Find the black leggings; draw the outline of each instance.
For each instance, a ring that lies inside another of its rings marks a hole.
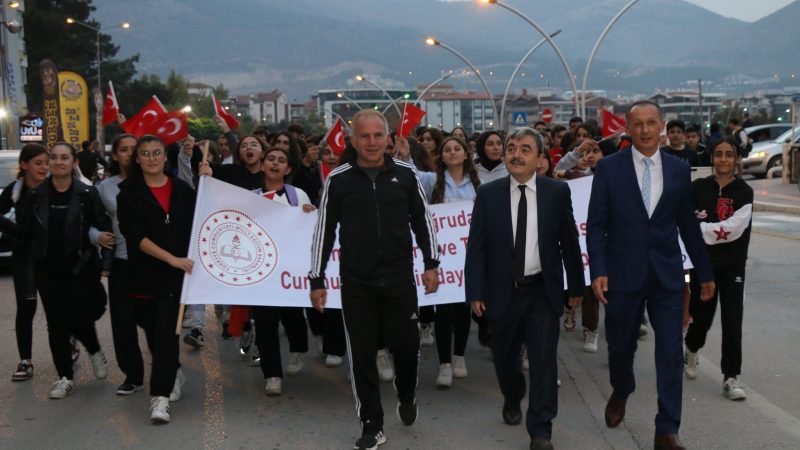
[[[467,303],[460,302],[458,303],[442,304],[436,305],[435,324],[434,329],[439,359],[440,364],[450,363],[453,354],[459,356],[464,356],[469,334],[470,322],[470,309]],[[452,353],[451,355],[451,343],[452,345]]]
[[[283,377],[280,350],[280,343],[278,329],[278,321],[282,322],[289,342],[290,352],[295,353],[304,353],[308,351],[308,339],[307,328],[302,307],[253,306],[252,313],[254,318],[256,331],[256,342],[260,355],[260,363],[264,378]]]
[[[30,360],[32,357],[32,347],[33,321],[37,307],[37,298],[28,299],[27,294],[29,283],[29,278],[27,265],[28,263],[25,258],[12,256],[12,275],[14,286],[17,307],[15,325],[15,330],[20,360]]]

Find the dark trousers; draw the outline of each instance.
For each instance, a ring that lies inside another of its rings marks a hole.
[[[419,323],[427,325],[433,323],[435,320],[435,316],[436,312],[435,311],[434,306],[423,306],[419,308]]]
[[[322,336],[323,340],[323,353],[327,355],[344,356],[346,352],[346,345],[344,331],[344,326],[341,311],[332,310],[321,313],[311,307],[305,309],[309,327],[315,336]]]
[[[552,420],[556,417],[558,408],[557,387],[557,347],[559,332],[559,317],[548,302],[542,279],[528,286],[513,289],[511,304],[501,318],[489,321],[489,330],[492,337],[491,346],[497,378],[505,400],[509,403],[519,403],[525,395],[525,377],[522,371],[520,354],[522,345],[527,345],[530,370],[529,403],[526,418],[527,430],[531,437],[539,437],[550,438],[552,433]]]
[[[119,368],[126,376],[125,382],[137,385],[142,385],[144,376],[144,363],[138,341],[138,326],[143,327],[149,348],[152,354],[154,346],[153,328],[144,328],[148,315],[153,315],[152,301],[134,298],[130,296],[132,283],[136,283],[129,268],[127,260],[115,259],[112,272],[108,279],[109,299],[109,308],[115,354]]]
[[[688,329],[685,340],[687,348],[692,352],[696,352],[704,346],[707,334],[712,324],[718,301],[720,305],[720,317],[722,332],[722,346],[721,369],[725,377],[735,377],[741,373],[742,353],[742,330],[745,274],[745,263],[743,262],[732,267],[714,270],[714,277],[717,290],[711,300],[704,302],[700,300],[700,285],[692,270],[690,310],[692,321]]]
[[[176,373],[179,366],[179,336],[174,333],[178,317],[179,307],[179,297],[174,294],[161,293],[149,299],[132,298],[137,303],[136,307],[141,313],[141,322],[146,334],[152,337],[148,340],[151,350],[153,360],[150,381],[150,396],[158,396],[169,397],[175,383]]]
[[[594,294],[591,286],[587,286],[584,295],[581,306],[581,323],[584,328],[590,331],[597,331],[599,320],[599,301]]]
[[[32,357],[32,345],[33,321],[37,307],[37,298],[28,299],[28,292],[30,282],[28,272],[28,263],[25,258],[12,256],[12,274],[17,308],[16,312],[15,329],[18,349],[20,360],[30,360]]]
[[[254,306],[252,310],[256,331],[256,342],[260,355],[260,363],[264,378],[283,377],[280,349],[280,343],[278,325],[282,321],[290,346],[290,352],[304,353],[308,351],[308,341],[307,328],[302,308],[294,307]]]
[[[683,349],[682,343],[683,291],[671,291],[665,288],[651,270],[643,288],[637,292],[622,292],[610,290],[606,293],[608,303],[605,307],[605,326],[608,345],[610,380],[616,396],[627,398],[635,389],[635,380],[633,366],[640,324],[646,307],[655,335],[655,361],[657,373],[658,411],[656,418],[656,434],[677,433],[680,425],[682,402]]]
[[[364,285],[344,280],[342,287],[342,305],[351,364],[352,376],[357,412],[366,431],[375,431],[383,427],[383,411],[380,398],[379,381],[376,364],[376,355],[381,334],[393,356],[396,375],[394,385],[400,399],[404,402],[411,402],[415,397],[419,352],[419,332],[417,316],[417,300],[416,287],[412,280],[397,286],[384,286]]]
[[[84,346],[89,354],[93,354],[100,350],[93,314],[90,305],[91,299],[95,294],[97,280],[94,271],[88,270],[76,276],[72,276],[69,272],[61,274],[57,274],[44,270],[39,270],[36,275],[37,288],[41,296],[47,321],[48,338],[54,364],[59,378],[65,377],[71,380],[74,376],[72,365],[70,335],[74,335]]]
[[[436,306],[435,328],[435,332],[439,361],[440,364],[451,363],[452,355],[464,356],[470,329],[470,311],[469,307],[466,303],[458,302],[460,303],[442,304]]]

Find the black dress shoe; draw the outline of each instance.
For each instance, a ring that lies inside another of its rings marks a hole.
[[[613,392],[608,401],[605,411],[605,419],[606,423],[609,428],[615,428],[621,423],[625,416],[626,408],[626,398],[617,397]]]
[[[519,402],[513,403],[506,402],[503,407],[502,411],[503,421],[508,425],[520,425],[522,418],[522,414]]]
[[[531,440],[530,446],[530,450],[555,450],[550,440],[546,438],[536,437]]]
[[[654,439],[654,450],[686,450],[686,448],[679,439],[677,434],[665,434],[661,435],[656,435]]]

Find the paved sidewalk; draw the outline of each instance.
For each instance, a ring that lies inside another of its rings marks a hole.
[[[754,190],[754,207],[755,211],[762,211],[786,213],[800,215],[800,191],[797,184],[783,184],[781,178],[775,179],[751,179],[747,181]]]

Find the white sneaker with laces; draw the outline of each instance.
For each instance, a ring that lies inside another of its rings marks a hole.
[[[432,346],[434,342],[433,328],[432,324],[421,324],[420,343],[421,346]]]
[[[523,370],[529,370],[529,360],[528,356],[527,347],[523,344],[522,351],[522,366]]]
[[[108,366],[106,358],[102,350],[98,350],[98,351],[90,356],[91,361],[94,373],[97,379],[105,379],[108,374]]]
[[[598,350],[598,332],[589,330],[584,328],[584,340],[583,351],[591,353],[596,353]]]
[[[282,394],[282,378],[278,377],[271,377],[266,380],[266,384],[265,389],[267,396],[278,396]]]
[[[468,371],[466,365],[464,356],[453,355],[452,360],[452,369],[454,378],[464,378],[468,377]]]
[[[380,381],[384,382],[388,382],[393,380],[395,375],[394,369],[386,349],[382,349],[377,352],[376,363],[378,371]]]
[[[325,365],[328,367],[332,368],[341,366],[343,363],[343,358],[339,356],[335,355],[327,355],[325,361]]]
[[[178,368],[176,373],[176,377],[173,388],[171,392],[168,400],[173,402],[181,400],[182,396],[182,390],[185,384],[186,380],[184,373],[182,368]]]
[[[693,380],[697,378],[697,374],[698,358],[699,357],[698,352],[692,352],[687,349],[685,353],[684,363],[685,363],[684,371],[687,378]]]
[[[290,354],[289,361],[286,368],[287,373],[291,375],[295,375],[301,371],[304,365],[302,357],[302,353],[294,352]]]
[[[168,397],[158,396],[151,398],[151,403],[150,412],[151,410],[150,418],[153,423],[170,423],[170,406]]]
[[[53,389],[49,393],[49,399],[62,399],[66,397],[71,394],[74,389],[74,384],[73,380],[70,380],[65,377],[63,377],[53,384]]]
[[[723,386],[723,392],[725,396],[731,400],[737,401],[746,399],[746,394],[743,388],[740,387],[736,378],[731,378],[725,379]]]
[[[441,388],[448,388],[452,386],[453,374],[453,369],[450,363],[440,364],[438,375],[436,381],[437,386]]]

